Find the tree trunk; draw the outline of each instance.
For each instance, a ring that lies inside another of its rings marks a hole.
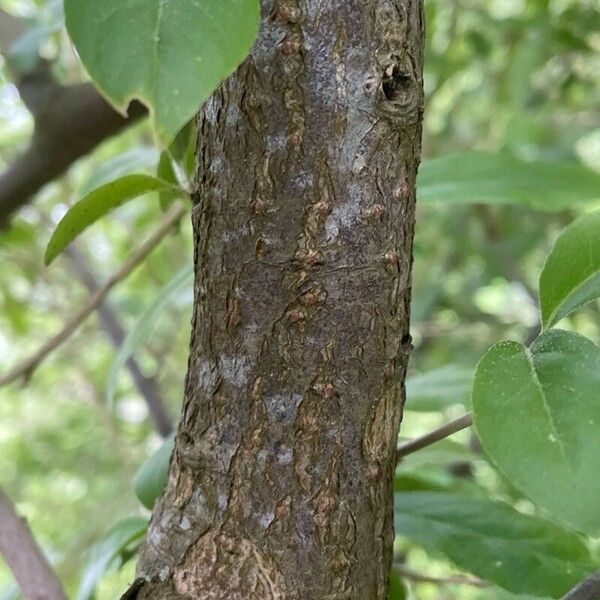
[[[139,579],[123,598],[257,600],[385,599],[393,540],[392,493],[396,443],[404,396],[404,379],[410,348],[409,311],[416,173],[419,159],[422,106],[422,5],[418,0],[264,0],[261,33],[250,58],[209,100],[200,114],[197,175],[194,211],[196,282],[192,340],[184,404],[167,489],[157,504],[138,568]]]

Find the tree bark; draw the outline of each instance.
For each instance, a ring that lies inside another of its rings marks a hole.
[[[208,100],[199,117],[198,170],[193,214],[196,274],[193,327],[184,405],[166,491],[157,504],[138,566],[138,580],[123,598],[230,600],[385,599],[392,554],[393,530],[392,494],[396,444],[404,398],[404,379],[410,349],[409,314],[416,174],[419,159],[422,109],[423,18],[421,0],[264,0],[261,32],[249,60]]]

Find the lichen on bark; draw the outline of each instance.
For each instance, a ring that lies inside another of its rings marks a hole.
[[[183,410],[166,490],[156,507],[138,567],[138,581],[128,598],[184,598],[258,600],[385,599],[393,543],[392,490],[396,443],[404,397],[404,379],[410,347],[409,314],[416,175],[420,150],[422,103],[423,20],[420,0],[264,0],[260,35],[250,57],[204,106],[199,116],[198,166],[193,211],[196,274],[191,346]]]

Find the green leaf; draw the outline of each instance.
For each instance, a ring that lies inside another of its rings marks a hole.
[[[600,296],[600,210],[591,214],[585,215],[571,224],[561,233],[547,259],[541,273],[539,286],[541,315],[544,327],[548,328],[577,308]]]
[[[547,521],[521,514],[507,504],[488,500],[438,492],[403,492],[395,494],[395,525],[397,534],[441,552],[459,567],[483,579],[497,584],[511,592],[547,596],[557,598],[594,570],[588,551],[577,535],[566,531]]]
[[[467,404],[473,374],[472,370],[456,365],[447,365],[440,368],[421,374],[407,378],[406,383],[407,400],[406,405],[407,410],[426,412],[435,412],[456,404]]]
[[[119,154],[111,158],[94,168],[93,173],[81,187],[80,194],[83,196],[103,185],[118,179],[126,175],[137,174],[150,174],[154,170],[159,159],[159,153],[156,148],[143,146]],[[163,179],[169,183],[174,183],[160,176],[159,179]]]
[[[516,342],[504,342],[490,348],[477,367],[472,394],[474,422],[485,451],[499,469],[514,486],[558,520],[592,535],[600,535],[600,437],[598,428],[600,424],[600,348],[587,338],[561,330],[545,331],[528,349]]]
[[[197,139],[197,132],[196,119],[194,118],[186,124],[184,128],[180,130],[168,150],[174,160],[178,162],[187,174],[192,177],[195,166],[195,158]]]
[[[94,190],[85,196],[68,211],[59,223],[48,244],[45,256],[45,265],[50,264],[82,231],[112,210],[122,205],[128,201],[150,192],[172,191],[180,196],[188,196],[183,190],[152,176],[139,174],[125,176],[102,186]]]
[[[150,108],[153,125],[158,138],[166,147],[215,89],[247,56],[258,30],[260,8],[258,0],[209,0],[178,2],[167,2],[163,0],[105,0],[92,2],[88,0],[64,0],[67,29],[83,63],[100,90],[120,109],[125,110],[131,98],[138,98]]]
[[[167,151],[163,151],[160,155],[156,171],[157,177],[172,184],[177,185],[178,183],[171,156]],[[169,206],[176,197],[170,192],[159,192],[159,200],[161,208],[165,212]]]
[[[146,343],[152,334],[153,330],[165,307],[182,288],[190,284],[194,271],[193,266],[188,266],[181,270],[161,291],[155,299],[139,316],[127,335],[118,353],[115,358],[107,379],[107,402],[111,407],[114,402],[114,398],[120,372],[127,361],[139,347]]]
[[[97,543],[89,550],[87,560],[82,574],[76,600],[90,600],[94,598],[96,589],[105,573],[113,568],[120,568],[131,555],[140,545],[146,532],[148,523],[146,519],[139,517],[130,517],[119,522]]]
[[[547,211],[558,211],[582,202],[600,198],[600,175],[582,165],[574,163],[539,161],[525,161],[506,153],[488,153],[471,151],[424,161],[419,169],[418,196],[420,202],[461,203],[520,204]]]
[[[163,151],[160,155],[159,161],[158,161],[156,173],[158,178],[173,184],[177,184],[177,177],[173,165],[172,159],[170,155],[167,151]]]
[[[404,583],[400,577],[392,570],[390,574],[390,579],[388,591],[387,600],[406,600],[407,596],[407,591]]]
[[[174,446],[175,435],[171,434],[165,440],[159,449],[145,461],[136,474],[134,478],[133,484],[136,495],[142,504],[151,511],[155,502],[162,492],[166,484],[168,475],[170,459]]]

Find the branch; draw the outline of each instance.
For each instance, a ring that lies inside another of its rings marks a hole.
[[[61,331],[49,340],[35,353],[0,377],[0,388],[21,378],[28,379],[43,360],[71,336],[85,320],[104,300],[113,287],[129,276],[170,232],[179,222],[187,211],[182,204],[176,204],[165,216],[163,221],[144,243],[135,250],[130,258],[94,293],[90,297],[83,307],[66,323]]]
[[[448,437],[455,433],[471,426],[473,422],[472,413],[466,413],[460,417],[424,435],[407,442],[397,447],[396,458],[397,464],[406,456]]]
[[[417,583],[431,583],[439,585],[465,585],[483,588],[490,585],[486,582],[480,579],[459,575],[444,577],[436,577],[430,576],[413,571],[398,563],[394,563],[394,569],[399,576]]]
[[[119,132],[146,114],[147,110],[141,103],[134,101],[130,104],[126,115],[121,115],[99,94],[91,83],[82,83],[63,87],[55,81],[50,71],[50,65],[43,60],[34,70],[18,78],[16,84],[23,101],[34,117],[35,129],[28,149],[13,161],[0,177],[0,227],[6,226],[13,212],[25,203],[46,184],[64,173],[71,164],[88,153],[107,138]]]
[[[57,576],[33,537],[31,532],[25,520],[18,515],[12,502],[0,487],[0,551],[20,588],[26,600],[67,600],[67,597]]]
[[[134,357],[129,357],[125,364],[140,394],[145,401],[152,421],[157,431],[163,438],[168,436],[173,430],[173,425],[165,409],[156,379],[144,375]],[[118,317],[107,302],[101,302],[96,309],[102,326],[116,350],[120,349],[125,339],[126,335],[119,321]],[[91,294],[96,293],[100,287],[94,275],[87,265],[84,257],[74,243],[64,251],[68,257],[75,272]]]
[[[600,571],[598,571],[579,584],[564,596],[561,600],[598,600],[600,597]]]

